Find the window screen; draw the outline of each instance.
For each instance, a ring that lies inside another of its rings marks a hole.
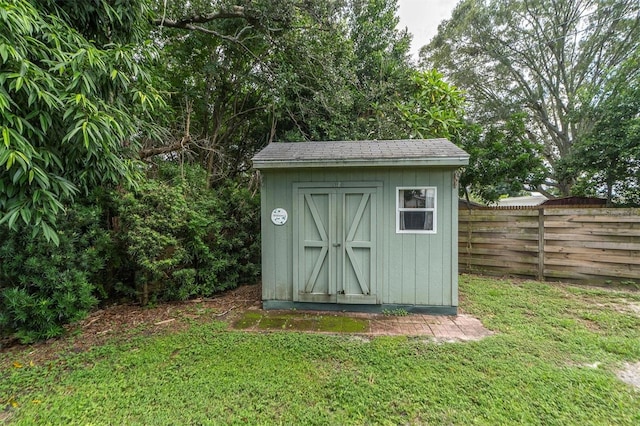
[[[397,233],[435,233],[436,229],[436,187],[399,187],[397,190]]]

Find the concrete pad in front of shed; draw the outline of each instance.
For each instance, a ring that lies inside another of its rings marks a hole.
[[[352,317],[335,313],[330,313],[295,311],[265,311],[247,310],[240,318],[233,322],[232,327],[236,329],[255,331],[274,331],[279,330],[317,332],[342,333],[367,333],[369,330],[369,323],[368,319],[359,317]]]
[[[235,329],[249,331],[287,331],[362,334],[374,336],[389,336],[400,335],[418,337],[429,337],[439,341],[468,341],[479,340],[494,333],[490,330],[486,329],[478,319],[466,314],[451,316],[412,314],[401,316],[343,312],[248,310],[230,325]]]

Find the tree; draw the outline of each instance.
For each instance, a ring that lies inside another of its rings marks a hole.
[[[411,84],[408,91],[408,96],[396,104],[403,122],[410,128],[410,137],[427,138],[448,138],[457,141],[460,136],[460,132],[464,127],[464,110],[465,98],[460,90],[443,80],[442,74],[435,70],[425,72],[415,71],[411,77]]]
[[[603,86],[616,75],[622,63],[640,48],[640,3],[634,0],[464,0],[455,9],[450,20],[443,23],[433,41],[422,49],[421,58],[424,64],[437,67],[456,84],[468,92],[471,117],[480,123],[501,125],[515,112],[525,111],[530,119],[526,130],[532,139],[540,142],[549,171],[546,181],[538,189],[556,188],[557,193],[568,195],[575,177],[558,171],[559,162],[571,155],[574,144],[593,128],[590,116],[580,113],[585,106],[597,107],[600,98],[584,99],[583,95]],[[636,69],[624,77],[630,79],[640,71]]]
[[[415,71],[411,79],[412,83],[405,99],[397,104],[401,120],[407,127],[410,137],[429,138],[448,138],[470,153],[470,164],[464,168],[460,177],[460,195],[469,198],[469,193],[488,203],[494,202],[503,194],[515,194],[528,187],[534,187],[544,181],[544,168],[538,145],[529,139],[526,129],[526,117],[522,114],[515,114],[507,119],[505,123],[483,127],[465,119],[464,107],[466,102],[463,92],[443,79],[442,74],[435,70],[425,72]]]
[[[405,99],[414,70],[409,59],[411,36],[406,30],[398,30],[399,19],[397,15],[398,4],[397,0],[350,0],[346,12],[348,37],[353,47],[353,61],[351,65],[355,77],[352,90],[353,103],[351,113],[351,126],[347,127],[347,139],[390,139],[408,136],[407,129],[402,126],[402,121],[398,119],[397,103]]]
[[[545,169],[539,152],[540,146],[529,139],[526,130],[526,119],[524,114],[516,114],[509,118],[504,125],[494,125],[484,128],[477,124],[466,123],[466,127],[460,131],[460,146],[470,154],[469,165],[465,167],[460,179],[460,190],[469,200],[469,192],[486,203],[496,202],[500,196],[505,194],[514,195],[527,188],[535,187],[544,181]]]
[[[228,2],[174,2],[168,7],[159,1],[155,23],[161,28],[157,36],[163,46],[161,67],[157,74],[168,82],[168,91],[181,94],[170,99],[174,110],[186,112],[174,125],[174,143],[149,147],[143,153],[159,153],[183,149],[187,121],[192,158],[206,166],[211,180],[244,172],[250,165],[249,159],[255,151],[271,141],[380,139],[409,136],[409,129],[400,117],[398,106],[413,88],[410,78],[413,72],[408,58],[409,34],[397,30],[397,0],[308,1],[296,0],[273,2],[264,0],[245,3],[240,7]]]
[[[156,131],[149,117],[149,112],[163,101],[149,85],[150,79],[144,68],[154,51],[135,46],[113,43],[100,46],[88,40],[72,26],[70,15],[53,2],[31,3],[24,0],[9,1],[0,0],[0,86],[0,107],[2,142],[0,147],[0,222],[14,229],[18,220],[33,226],[34,234],[43,231],[48,240],[58,241],[54,228],[57,214],[79,192],[88,192],[93,188],[107,184],[134,184],[140,173],[135,159],[141,136]],[[118,20],[118,16],[105,13],[102,18],[103,29],[113,29],[106,22]],[[86,22],[80,29],[95,35],[97,28]]]
[[[156,74],[168,83],[168,91],[176,93],[170,101],[179,118],[173,123],[175,143],[149,147],[143,151],[144,155],[184,149],[186,140],[193,161],[200,162],[208,169],[210,182],[245,172],[250,166],[250,159],[254,152],[272,140],[297,140],[333,138],[342,124],[348,123],[345,112],[351,108],[351,51],[340,15],[343,6],[342,2],[288,0],[281,2],[265,1],[243,2],[242,7],[230,2],[173,2],[167,8],[165,2],[159,2],[155,23],[159,29],[155,36],[163,46],[161,65]]]
[[[563,163],[564,172],[577,177],[577,182],[573,192],[589,195],[605,196],[609,204],[615,201],[624,204],[640,204],[640,75],[636,75],[634,80],[627,82],[626,74],[637,69],[640,58],[633,58],[621,70],[621,77],[626,84],[619,84],[615,78],[607,86],[600,88],[595,96],[602,99],[598,104],[586,111],[594,126],[575,145],[571,156]]]

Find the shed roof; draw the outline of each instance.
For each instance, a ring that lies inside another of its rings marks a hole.
[[[446,139],[413,139],[409,140],[355,141],[298,142],[292,143],[271,143],[253,157],[254,167],[258,169],[310,167],[344,167],[355,166],[364,167],[387,166],[460,166],[468,164],[469,155],[464,151]]]

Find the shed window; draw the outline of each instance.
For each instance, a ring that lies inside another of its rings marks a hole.
[[[436,187],[398,187],[396,190],[396,225],[396,233],[436,233]]]

